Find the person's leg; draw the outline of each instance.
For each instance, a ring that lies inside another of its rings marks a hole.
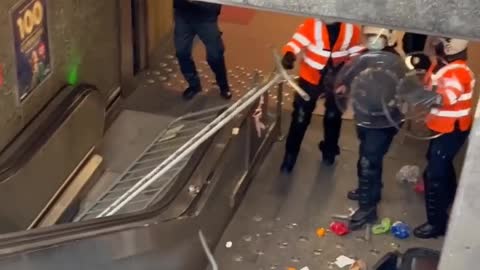
[[[193,41],[195,36],[195,32],[191,24],[185,21],[181,16],[175,14],[174,42],[175,47],[176,51],[176,55],[179,63],[180,69],[183,75],[189,86],[185,91],[183,95],[185,99],[190,99],[194,97],[197,93],[201,91],[201,86],[199,77],[196,69],[195,64],[192,58],[192,53]]]
[[[377,203],[381,201],[381,191],[383,187],[383,183],[381,180],[383,168],[383,161],[384,157],[388,151],[395,136],[398,132],[396,128],[376,129],[370,129],[362,127],[357,127],[357,132],[358,138],[360,142],[359,152],[362,157],[362,153],[376,152],[376,154],[381,162],[378,163],[378,166],[373,166],[376,168],[378,177],[374,178],[373,185],[374,199]],[[358,201],[360,197],[360,193],[358,188],[348,192],[347,198],[351,200]],[[360,159],[357,164],[357,175],[359,180],[364,177],[364,171],[360,170],[361,166]],[[376,149],[371,149],[376,143]]]
[[[299,85],[310,95],[310,100],[306,101],[298,95],[296,94],[294,99],[291,123],[286,141],[286,150],[284,160],[282,164],[281,169],[284,173],[288,173],[292,171],[294,166],[305,134],[311,120],[312,114],[316,106],[316,102],[318,99],[320,93],[318,88],[305,81],[300,78]]]
[[[208,22],[195,25],[196,31],[206,48],[207,60],[210,66],[216,77],[216,80],[221,92],[222,96],[226,98],[231,98],[230,89],[227,76],[227,72],[224,55],[225,47],[222,38],[222,34],[220,30],[217,22]]]
[[[445,233],[448,221],[448,217],[447,210],[454,197],[456,190],[456,184],[452,186],[455,176],[455,172],[453,168],[453,161],[456,155],[468,137],[468,132],[454,131],[431,141],[430,144],[428,158],[428,163],[424,173],[425,195],[425,202],[427,217],[427,223],[421,225],[414,230],[415,237],[424,238],[432,238],[443,235]]]
[[[337,100],[334,94],[327,91],[326,99],[325,104],[325,115],[323,120],[324,132],[324,140],[320,142],[319,147],[322,153],[324,162],[329,165],[333,164],[336,156],[340,154],[340,149],[338,144],[339,140],[342,123],[342,119],[343,111],[339,107],[337,103],[340,100]]]
[[[357,164],[358,186],[358,196],[359,209],[353,215],[351,219],[349,228],[353,230],[361,229],[366,223],[373,222],[377,219],[377,215],[376,208],[381,196],[382,184],[383,159],[389,148],[396,133],[393,128],[385,129],[370,129],[362,127],[357,127],[357,132],[359,136],[360,142],[359,159]]]

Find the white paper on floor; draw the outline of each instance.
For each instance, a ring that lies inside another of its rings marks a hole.
[[[342,267],[353,265],[351,264],[355,263],[355,260],[343,255],[340,256],[336,258],[335,264],[340,268],[344,268]]]

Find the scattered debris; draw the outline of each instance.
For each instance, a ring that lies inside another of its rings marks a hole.
[[[298,240],[301,242],[308,242],[309,240],[309,238],[305,236],[300,236]]]
[[[333,215],[332,216],[333,219],[346,220],[346,221],[350,220],[351,217],[348,215],[335,214]]]
[[[377,224],[372,227],[372,232],[374,235],[385,234],[389,232],[392,226],[392,223],[390,219],[388,218],[383,218],[380,224]]]
[[[370,241],[371,237],[371,232],[372,228],[371,224],[367,224],[365,234],[365,239],[367,242]]]
[[[425,188],[423,180],[420,181],[416,184],[414,188],[415,192],[419,193],[420,194],[424,194],[425,190]]]
[[[350,270],[367,270],[367,267],[365,262],[361,260],[357,260],[354,264],[351,265]]]
[[[306,266],[300,269],[301,270],[310,270],[308,266]]]
[[[232,135],[238,135],[240,130],[239,128],[233,128],[232,131]]]
[[[255,215],[253,218],[254,221],[257,222],[261,222],[263,219],[264,218],[259,215]]]
[[[336,221],[330,224],[330,230],[334,233],[339,236],[343,236],[348,234],[349,232],[348,226],[345,223]]]
[[[244,258],[243,257],[242,255],[234,255],[233,258],[234,261],[237,262],[242,262]]]
[[[233,245],[232,241],[227,241],[225,245],[226,248],[231,248]]]
[[[250,235],[244,235],[243,238],[244,241],[247,242],[251,242],[253,239],[254,238]]]
[[[326,229],[322,227],[323,228],[317,228],[316,233],[316,235],[320,238],[325,236],[326,234]]]
[[[416,183],[418,182],[420,175],[420,169],[418,166],[414,165],[404,165],[399,171],[396,176],[396,178],[399,182],[403,182]]]
[[[342,255],[338,257],[337,258],[335,262],[335,263],[339,268],[343,268],[347,266],[353,265],[356,261],[353,259],[343,255]]]
[[[370,252],[372,254],[376,256],[378,256],[381,252],[377,249],[373,248],[375,249],[371,249]]]
[[[351,208],[351,207],[348,209],[349,213],[348,215],[340,214],[336,214],[332,215],[332,218],[342,220],[348,221],[350,220],[352,215],[356,212],[357,209]]]
[[[400,249],[400,244],[392,242],[391,244],[390,244],[393,249],[396,250]]]
[[[406,223],[399,221],[398,221],[394,223],[391,229],[392,234],[397,238],[400,239],[407,239],[410,235],[410,227]]]

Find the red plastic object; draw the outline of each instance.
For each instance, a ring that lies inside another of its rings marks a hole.
[[[345,223],[341,222],[332,222],[330,225],[330,230],[334,233],[339,236],[343,236],[348,234],[350,232],[347,225]]]
[[[425,192],[425,187],[423,181],[422,181],[418,183],[417,183],[414,188],[415,192],[422,194]]]

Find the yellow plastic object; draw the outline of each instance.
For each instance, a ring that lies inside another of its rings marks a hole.
[[[320,237],[324,237],[326,234],[326,229],[324,228],[318,228],[316,231],[317,236]]]

